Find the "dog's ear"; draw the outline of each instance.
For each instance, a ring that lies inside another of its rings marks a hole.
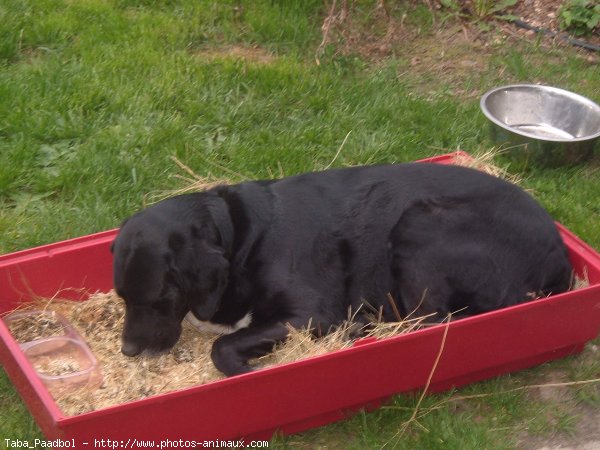
[[[229,274],[229,263],[222,249],[203,240],[182,250],[177,262],[170,268],[175,270],[178,283],[183,292],[184,297],[188,307],[199,320],[208,321],[214,316],[219,306],[224,292],[227,286]]]
[[[229,261],[225,257],[222,249],[215,247],[207,246],[204,250],[205,254],[203,260],[205,263],[200,270],[205,271],[203,275],[199,277],[202,281],[199,287],[193,295],[188,296],[188,305],[190,309],[199,320],[210,320],[214,315],[220,306],[221,300],[227,286],[229,277]]]
[[[110,246],[110,252],[114,254],[114,250],[116,241],[116,237],[114,238]],[[125,225],[129,220],[129,218],[128,218],[124,220],[123,220],[119,228],[119,232]]]
[[[222,197],[214,197],[209,200],[206,205],[208,214],[210,218],[210,224],[215,235],[215,245],[221,248],[225,256],[229,256],[233,246],[234,232],[232,221],[227,204]]]
[[[199,320],[207,321],[211,319],[219,307],[222,296],[227,286],[229,275],[229,258],[231,253],[233,241],[233,227],[227,205],[223,199],[212,193],[204,193],[202,199],[202,204],[195,215],[189,216],[191,220],[187,223],[187,229],[182,233],[174,233],[169,238],[169,249],[176,256],[171,268],[175,275],[188,307]]]

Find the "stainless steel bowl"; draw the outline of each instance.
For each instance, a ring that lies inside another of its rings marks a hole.
[[[600,106],[586,97],[558,88],[547,86],[521,84],[496,88],[486,93],[481,99],[480,104],[482,112],[491,122],[492,136],[495,142],[504,145],[508,154],[515,158],[550,166],[582,162],[591,157],[600,138]]]

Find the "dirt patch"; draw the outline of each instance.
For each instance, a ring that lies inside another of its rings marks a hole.
[[[537,436],[528,436],[519,440],[517,447],[530,450],[600,450],[600,411],[594,409],[588,406],[581,405],[570,410],[574,417],[573,428],[570,432],[558,433],[554,435],[541,437]]]
[[[461,15],[466,22],[485,23],[494,23],[499,28],[503,29],[505,33],[511,35],[515,34],[524,37],[536,38],[538,31],[544,34],[546,39],[562,42],[575,38],[580,41],[597,46],[600,46],[600,27],[596,27],[594,31],[585,36],[577,37],[571,36],[561,28],[561,9],[566,0],[518,0],[514,6],[497,11],[493,11],[494,2],[488,2],[487,7],[482,0],[456,0],[449,2],[457,5]],[[442,9],[441,2],[437,1],[432,5],[438,10]],[[513,23],[508,23],[510,17]]]
[[[564,1],[560,0],[522,0],[516,4],[514,8],[508,10],[509,13],[515,15],[520,19],[535,27],[558,31],[560,30],[559,19],[559,11]]]
[[[548,405],[548,422],[553,425],[552,421],[557,421],[557,411],[563,417],[569,418],[569,425],[565,430],[549,434],[539,434],[531,433],[527,430],[520,433],[516,439],[516,447],[531,450],[556,450],[560,449],[595,450],[600,450],[600,412],[595,401],[583,401],[582,396],[589,399],[595,396],[600,398],[600,383],[573,382],[570,373],[578,367],[590,367],[598,369],[586,374],[597,379],[600,375],[600,368],[597,363],[600,352],[597,342],[587,345],[583,353],[572,359],[567,368],[557,368],[545,370],[538,380],[540,386],[528,392],[529,398],[535,402],[542,402]]]
[[[209,61],[213,61],[218,59],[229,60],[241,60],[252,64],[263,65],[267,65],[271,64],[276,60],[276,56],[272,54],[265,49],[257,46],[231,45],[227,46],[214,48],[206,48],[195,52],[196,57]]]
[[[315,54],[316,63],[319,64],[328,47],[333,48],[333,55],[360,55],[363,59],[372,60],[385,58],[395,53],[395,46],[409,39],[411,31],[405,28],[404,23],[407,14],[396,14],[385,1],[378,1],[374,9],[359,11],[349,5],[348,1],[333,2],[321,26],[323,38]]]
[[[563,0],[521,0],[512,8],[506,12],[517,17],[522,21],[529,25],[556,33],[562,32],[559,19],[561,7],[566,2]],[[600,27],[596,27],[594,31],[589,35],[577,38],[594,45],[600,46]],[[531,35],[536,33],[532,31],[521,30],[520,33]]]
[[[441,80],[448,87],[450,95],[456,95],[462,98],[477,98],[481,93],[476,81],[480,78],[482,72],[487,72],[489,63],[490,49],[488,44],[473,37],[469,31],[461,27],[450,27],[438,31],[432,34],[425,35],[411,42],[407,42],[402,54],[399,55],[398,78],[401,82],[406,74],[410,74],[410,80],[421,80],[417,85],[413,86],[415,91],[427,97],[436,93],[439,88]]]
[[[318,64],[328,56],[357,55],[363,59],[376,64],[389,58],[412,54],[411,66],[422,64],[432,73],[456,70],[459,77],[462,72],[476,73],[483,69],[478,56],[482,49],[524,39],[537,41],[539,33],[525,26],[547,30],[542,40],[542,45],[558,45],[571,46],[566,40],[568,35],[560,30],[559,13],[563,0],[519,0],[516,5],[500,12],[517,18],[521,27],[490,14],[479,18],[473,11],[472,0],[455,0],[458,9],[453,10],[442,7],[439,1],[425,0],[431,10],[433,25],[430,32],[423,33],[420,27],[410,24],[410,17],[414,10],[407,9],[403,2],[379,1],[369,9],[359,9],[352,1],[333,1],[322,23],[322,40],[315,53],[315,58]],[[600,46],[600,30],[578,40]],[[584,56],[591,63],[600,63],[600,52],[587,51]],[[431,35],[430,52],[423,55],[420,51]],[[461,47],[464,51],[461,59],[454,59]],[[431,58],[433,52],[442,57]]]

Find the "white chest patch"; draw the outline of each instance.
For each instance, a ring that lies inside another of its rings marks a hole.
[[[252,312],[248,313],[233,325],[226,325],[214,323],[207,321],[199,321],[190,311],[185,317],[187,321],[200,331],[223,335],[224,334],[230,334],[243,328],[247,328],[251,324],[252,318]]]

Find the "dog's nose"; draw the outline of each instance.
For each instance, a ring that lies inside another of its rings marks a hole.
[[[141,347],[138,345],[134,343],[130,342],[124,342],[122,343],[121,352],[126,356],[132,357],[141,353]]]

